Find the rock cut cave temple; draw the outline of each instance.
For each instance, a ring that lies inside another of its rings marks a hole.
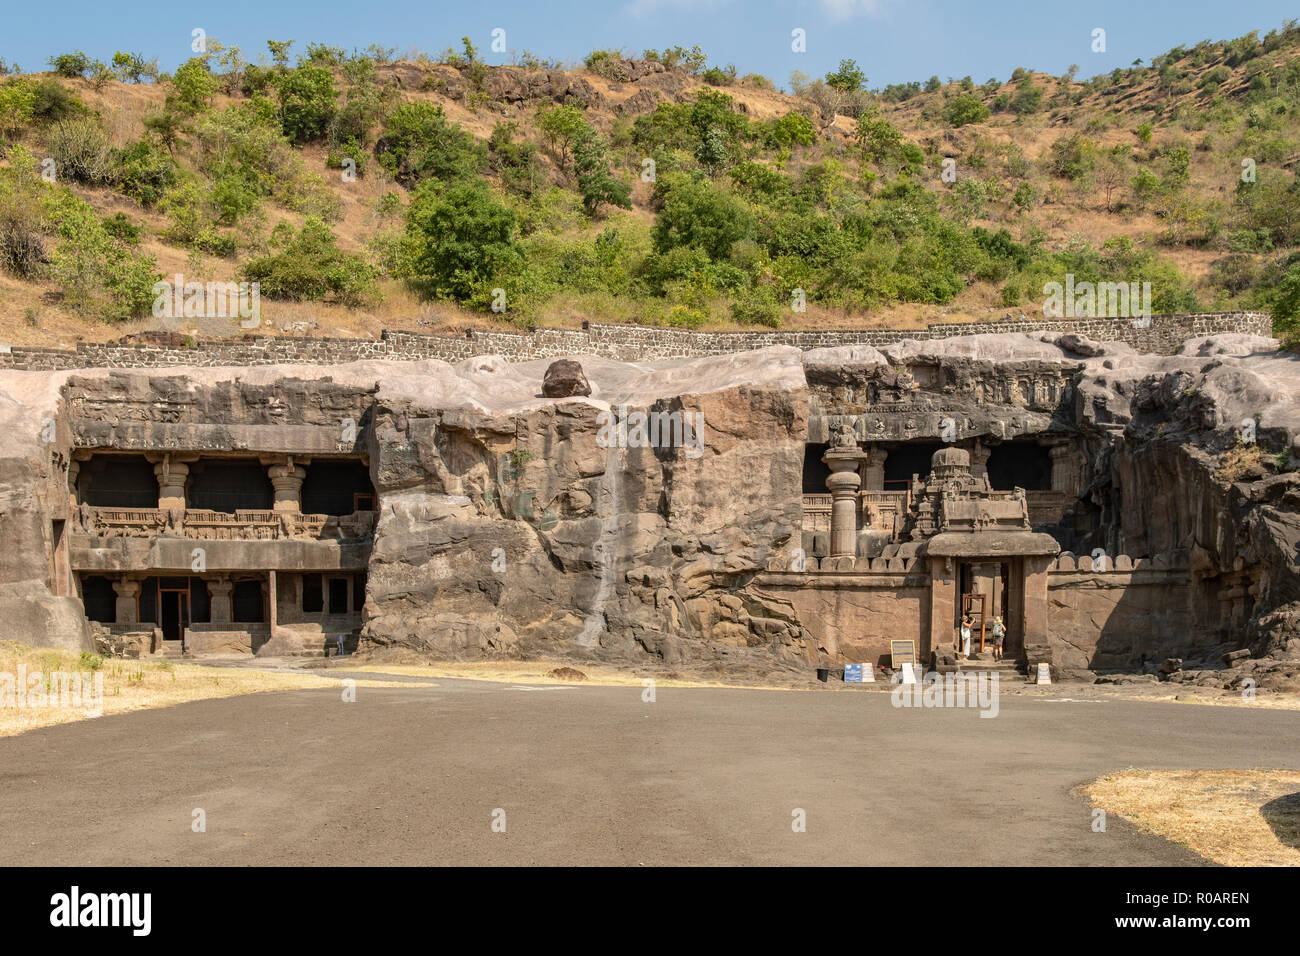
[[[69,462],[70,528],[56,528],[56,567],[66,566],[75,577],[88,619],[104,625],[120,644],[141,653],[321,655],[339,647],[339,635],[353,648],[360,625],[377,503],[365,453],[255,453],[189,448],[135,452],[81,446]],[[225,426],[189,426],[193,444],[236,446]],[[203,441],[205,431],[224,434],[223,439]]]

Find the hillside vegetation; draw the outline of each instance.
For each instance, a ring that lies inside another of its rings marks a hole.
[[[875,89],[853,59],[821,79],[792,75],[787,95],[764,78],[709,64],[700,48],[642,52],[596,51],[567,69],[522,53],[513,66],[487,66],[469,41],[436,57],[371,48],[364,52],[270,40],[259,64],[216,41],[168,76],[139,54],[121,52],[105,65],[74,51],[51,56],[48,73],[26,74],[0,64],[0,336],[13,343],[60,344],[162,327],[211,336],[243,332],[235,318],[152,316],[157,280],[258,282],[264,331],[366,335],[381,328],[570,324],[585,318],[687,327],[911,326],[930,321],[1042,315],[1048,282],[1150,282],[1154,312],[1256,308],[1272,310],[1279,335],[1295,337],[1300,316],[1300,29],[1292,21],[1269,33],[1173,50],[1087,81],[1017,69],[1008,79],[938,78]]]

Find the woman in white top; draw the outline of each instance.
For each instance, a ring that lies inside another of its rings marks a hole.
[[[972,628],[972,622],[969,616],[963,616],[960,627],[961,647],[961,653],[963,657],[969,657],[970,651]]]

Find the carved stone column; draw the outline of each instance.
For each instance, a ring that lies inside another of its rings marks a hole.
[[[186,507],[186,486],[189,470],[188,464],[174,460],[171,456],[167,456],[153,467],[159,486],[158,508],[165,511],[174,509],[183,511]]]
[[[1072,446],[1066,443],[1060,443],[1049,446],[1049,456],[1051,460],[1051,490],[1064,492],[1071,497],[1077,498],[1079,494],[1077,475],[1078,471],[1077,457]]]
[[[987,463],[991,454],[991,449],[987,448],[978,438],[969,451],[970,457],[970,474],[981,482],[987,479]]]
[[[206,581],[210,598],[210,619],[212,623],[228,623],[232,621],[232,612],[231,593],[233,589],[233,584],[230,579],[222,577]]]
[[[831,448],[822,458],[832,472],[826,480],[832,498],[830,557],[856,557],[857,523],[857,494],[862,480],[857,469],[864,455],[855,447],[851,449],[843,448]]]
[[[301,513],[301,491],[306,475],[305,468],[293,464],[291,458],[288,463],[271,465],[267,471],[274,489],[274,510],[278,512]]]
[[[885,463],[888,455],[887,450],[877,445],[869,445],[865,450],[865,455],[861,469],[863,490],[884,490]]]
[[[138,623],[138,613],[137,596],[140,590],[140,581],[124,578],[112,582],[116,594],[115,613],[115,623]]]

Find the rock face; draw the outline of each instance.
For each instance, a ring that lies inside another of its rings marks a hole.
[[[798,351],[776,348],[722,359],[675,363],[649,373],[599,359],[584,360],[606,401],[587,399],[496,407],[439,407],[418,397],[382,397],[376,410],[377,490],[384,504],[371,557],[364,642],[407,646],[445,657],[579,651],[599,659],[624,660],[651,655],[666,661],[723,659],[746,652],[797,660],[808,656],[804,634],[790,607],[747,592],[745,586],[798,531],[803,436],[807,426],[807,403]],[[466,377],[501,396],[516,382],[522,391],[543,371],[541,362],[512,366],[487,358],[461,367]],[[643,442],[634,416],[649,412],[686,424],[680,445]],[[736,489],[758,485],[771,493],[738,496]]]
[[[932,612],[929,572],[901,551],[870,555],[875,590],[826,578],[795,597],[762,584],[767,570],[789,573],[804,536],[805,451],[851,429],[866,445],[937,439],[950,422],[960,437],[1006,443],[1029,435],[1070,441],[1072,494],[1086,508],[1068,529],[1080,561],[1051,571],[1072,581],[1051,610],[1062,623],[1046,652],[1055,667],[1081,669],[1138,660],[1143,622],[1168,619],[1171,642],[1196,629],[1199,638],[1150,647],[1149,661],[1185,657],[1185,672],[1246,647],[1259,673],[1275,673],[1260,659],[1300,659],[1300,358],[1277,352],[1274,341],[1233,335],[1190,341],[1178,356],[1148,356],[1120,344],[1034,333],[800,351],[784,346],[698,359],[627,364],[597,357],[511,364],[491,355],[459,362],[359,362],[322,369],[307,366],[66,372],[0,372],[0,420],[8,436],[0,456],[0,609],[19,640],[89,650],[92,638],[72,582],[58,570],[59,536],[77,520],[68,482],[77,450],[340,454],[339,423],[355,425],[345,450],[365,456],[379,507],[365,570],[362,647],[401,647],[444,658],[570,654],[597,660],[806,666],[824,658],[854,659],[864,635],[824,626],[850,607],[901,632]],[[1180,556],[1120,573],[1177,582],[1138,594],[1091,575],[1094,548],[1112,556]],[[1181,605],[1173,611],[1152,596],[1177,593]],[[89,551],[99,561],[113,549],[97,543]],[[848,572],[865,567],[852,556],[842,559]]]
[[[579,362],[571,359],[561,359],[552,363],[546,370],[543,380],[542,394],[549,398],[563,398],[591,395],[591,387]]]

